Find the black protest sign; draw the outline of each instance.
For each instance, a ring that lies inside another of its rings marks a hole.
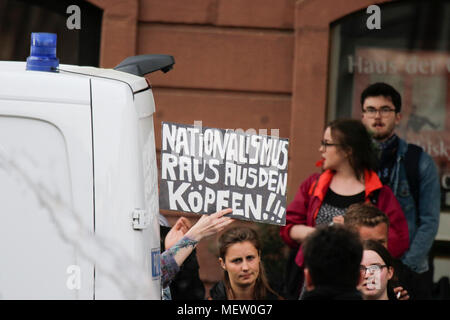
[[[162,122],[161,174],[160,191],[159,201],[161,209],[198,213],[213,213],[226,208],[233,208],[231,217],[239,219],[285,226],[288,154],[288,139],[259,135],[253,135],[229,130]]]

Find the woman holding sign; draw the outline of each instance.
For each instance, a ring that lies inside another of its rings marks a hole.
[[[408,231],[407,222],[399,203],[388,186],[383,186],[375,172],[377,156],[370,136],[363,124],[356,120],[337,120],[330,123],[326,128],[319,150],[322,158],[316,165],[322,167],[323,172],[313,174],[302,183],[294,199],[287,208],[286,223],[280,230],[280,234],[285,243],[295,250],[295,265],[292,266],[287,284],[294,283],[295,287],[288,287],[287,291],[291,297],[298,297],[303,281],[303,258],[301,245],[307,236],[314,231],[316,226],[337,223],[343,223],[346,209],[353,203],[371,202],[387,215],[390,221],[389,234],[389,251],[393,257],[398,258],[408,249]]]

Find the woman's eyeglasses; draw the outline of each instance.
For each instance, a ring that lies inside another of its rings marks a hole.
[[[386,265],[373,264],[368,266],[360,265],[360,271],[365,274],[368,272],[369,274],[373,274],[377,271],[381,271],[382,267],[383,268],[388,266]]]
[[[383,107],[379,109],[373,108],[374,107],[369,107],[365,109],[363,109],[363,113],[366,113],[369,118],[375,118],[377,113],[379,112],[382,118],[383,117],[387,117],[389,116],[391,112],[395,112],[395,109],[394,109],[387,107]]]
[[[330,143],[324,140],[321,140],[320,142],[321,146],[325,148],[331,146],[338,146],[341,144]]]

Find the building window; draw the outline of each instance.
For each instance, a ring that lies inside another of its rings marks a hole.
[[[85,1],[61,0],[57,1],[39,0],[0,0],[0,60],[25,61],[30,53],[30,41],[32,32],[48,32],[57,34],[57,56],[62,64],[67,64],[91,66],[99,66],[99,60],[101,25],[103,11],[95,6]],[[80,9],[80,29],[69,30],[66,23],[71,14],[67,12],[67,8],[72,5],[77,5]]]
[[[369,84],[380,81],[388,83],[395,87],[402,96],[402,120],[397,130],[398,135],[410,142],[421,146],[435,159],[441,178],[442,198],[441,207],[450,211],[450,1],[438,0],[428,1],[397,1],[379,6],[381,10],[381,29],[368,30],[366,22],[370,15],[364,10],[347,16],[331,25],[331,34],[328,105],[327,112],[327,120],[350,117],[361,118],[360,94]]]

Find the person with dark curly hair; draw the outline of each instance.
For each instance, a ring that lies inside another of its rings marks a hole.
[[[356,289],[361,280],[360,266],[363,255],[363,246],[357,233],[340,225],[318,227],[314,232],[307,237],[303,246],[304,258],[304,263],[305,285],[306,290],[302,297],[302,300],[362,300],[361,293]]]

